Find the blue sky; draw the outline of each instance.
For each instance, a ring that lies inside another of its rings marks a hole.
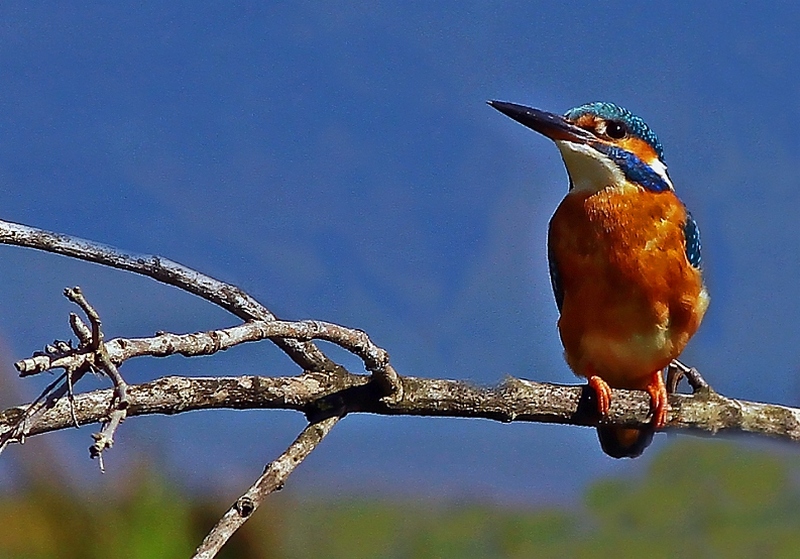
[[[284,8],[261,3],[116,3],[86,7],[8,1],[0,9],[0,210],[3,218],[167,257],[240,285],[286,319],[317,318],[364,329],[388,351],[401,374],[498,382],[505,374],[553,382],[577,382],[562,360],[545,258],[546,223],[566,189],[567,178],[555,146],[485,106],[485,99],[510,100],[558,112],[591,100],[615,101],[641,115],[660,136],[673,182],[700,224],[712,307],[685,355],[721,393],[742,398],[799,405],[800,329],[793,327],[800,308],[796,285],[800,272],[798,149],[800,43],[795,38],[800,9],[788,2],[770,6],[678,2],[663,6],[581,2],[295,3]],[[296,475],[295,490],[346,493],[354,491],[549,501],[572,500],[596,475],[636,474],[648,460],[618,462],[602,456],[592,430],[557,426],[494,424],[480,421],[352,416],[342,423]],[[157,330],[189,331],[233,324],[231,317],[189,296],[122,273],[14,248],[0,247],[0,330],[9,363],[68,333],[62,287],[79,283],[104,316],[109,335],[147,335]],[[277,412],[208,412],[127,421],[106,464],[121,471],[141,455],[160,462],[189,485],[220,487],[250,479],[302,428],[301,416]],[[132,383],[165,374],[289,374],[290,362],[267,346],[242,348],[213,358],[131,362],[121,370]],[[66,468],[90,479],[96,474],[85,456],[89,430],[49,437]],[[8,366],[3,387],[12,403],[35,394],[36,381],[17,381]],[[662,434],[652,448],[669,443]]]

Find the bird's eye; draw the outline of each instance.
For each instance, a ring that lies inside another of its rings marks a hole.
[[[628,131],[626,126],[623,122],[612,120],[606,121],[606,129],[605,131],[606,135],[613,139],[621,139],[625,137]]]

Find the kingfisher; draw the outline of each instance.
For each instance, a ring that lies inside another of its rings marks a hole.
[[[664,160],[664,150],[655,133],[640,117],[611,102],[593,102],[570,109],[564,116],[512,103],[489,100],[491,106],[516,121],[556,142],[569,176],[569,189],[550,221],[547,246],[551,282],[560,316],[557,323],[566,361],[574,373],[585,378],[596,394],[597,409],[601,417],[608,414],[612,388],[641,389],[650,394],[652,419],[648,426],[633,428],[599,424],[597,430],[602,449],[613,458],[638,457],[650,443],[654,432],[667,424],[668,398],[662,371],[677,357],[697,330],[710,301],[702,276],[699,226],[676,194]]]

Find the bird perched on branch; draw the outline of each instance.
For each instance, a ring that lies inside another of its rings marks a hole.
[[[612,103],[591,103],[571,109],[563,116],[507,102],[489,101],[490,105],[504,114],[554,141],[561,153],[570,179],[568,192],[549,223],[548,252],[551,280],[560,316],[558,327],[568,365],[577,375],[585,377],[597,396],[598,412],[603,416],[609,412],[611,388],[644,389],[651,395],[652,423],[641,429],[599,424],[598,434],[603,450],[612,457],[638,457],[652,440],[654,430],[664,427],[667,417],[667,393],[661,371],[680,354],[699,325],[710,301],[701,276],[700,240],[698,226],[675,193],[663,159],[663,146],[645,122],[627,110]]]

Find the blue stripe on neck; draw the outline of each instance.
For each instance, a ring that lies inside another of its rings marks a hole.
[[[592,147],[609,157],[623,172],[625,176],[628,180],[641,186],[649,191],[656,192],[661,192],[670,190],[669,184],[657,173],[648,165],[634,154],[621,148],[597,142],[592,144]]]

